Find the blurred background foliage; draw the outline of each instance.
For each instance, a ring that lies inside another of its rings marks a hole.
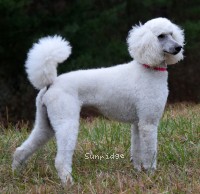
[[[78,69],[85,69],[102,67],[106,67],[130,61],[131,59],[127,50],[126,39],[128,32],[132,26],[139,23],[139,21],[143,23],[150,19],[157,17],[166,17],[178,24],[185,30],[186,39],[185,52],[185,60],[174,66],[169,67],[169,85],[170,89],[169,102],[189,101],[196,102],[200,102],[200,66],[199,62],[200,54],[200,3],[195,0],[130,0],[31,0],[0,0],[0,93],[0,119],[4,121],[32,120],[34,118],[36,90],[31,86],[26,77],[24,69],[24,64],[28,50],[36,40],[44,36],[58,34],[69,40],[73,48],[73,53],[68,61],[59,66],[59,73],[67,72]]]

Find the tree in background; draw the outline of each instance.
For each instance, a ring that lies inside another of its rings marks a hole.
[[[27,51],[38,38],[48,35],[60,34],[72,43],[73,51],[69,61],[58,67],[60,73],[78,69],[83,69],[112,66],[112,65],[126,62],[131,60],[127,50],[126,39],[128,33],[132,25],[139,24],[139,21],[143,23],[152,18],[157,17],[166,17],[182,26],[185,30],[186,37],[185,60],[178,65],[169,68],[170,74],[169,86],[170,84],[170,91],[169,102],[184,101],[200,102],[200,90],[199,86],[200,80],[200,66],[198,61],[200,56],[199,48],[200,36],[200,4],[197,4],[195,0],[182,0],[181,2],[177,0],[146,0],[142,1],[136,0],[83,0],[79,1],[55,0],[50,1],[44,0],[1,0],[0,3],[0,61],[0,89],[1,93],[0,100],[0,118],[4,119],[8,114],[11,121],[16,121],[20,119],[32,119],[34,114],[34,101],[36,92],[30,85],[27,80],[24,70],[24,65]]]

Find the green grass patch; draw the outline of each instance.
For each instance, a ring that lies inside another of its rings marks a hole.
[[[179,104],[167,107],[159,126],[158,143],[158,167],[156,172],[151,175],[142,172],[140,173],[135,172],[130,161],[130,125],[106,120],[101,118],[95,119],[91,121],[81,120],[80,131],[78,141],[73,159],[73,170],[72,174],[76,184],[67,190],[62,188],[54,164],[54,160],[56,153],[56,144],[54,138],[44,147],[34,154],[24,166],[22,170],[14,174],[11,169],[12,155],[15,149],[26,139],[30,132],[26,124],[6,127],[0,126],[0,193],[88,193],[107,193],[124,193],[128,194],[135,193],[141,194],[146,193],[199,193],[200,189],[200,105],[187,105]]]

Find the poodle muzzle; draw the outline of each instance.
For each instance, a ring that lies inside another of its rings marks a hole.
[[[182,47],[182,46],[175,41],[172,36],[173,35],[167,34],[166,35],[158,36],[159,41],[162,47],[164,52],[170,54],[175,55],[179,53],[181,51]]]

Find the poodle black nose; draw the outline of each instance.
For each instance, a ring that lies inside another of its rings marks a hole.
[[[177,46],[176,48],[175,46],[175,51],[178,53],[182,48],[182,46]]]

